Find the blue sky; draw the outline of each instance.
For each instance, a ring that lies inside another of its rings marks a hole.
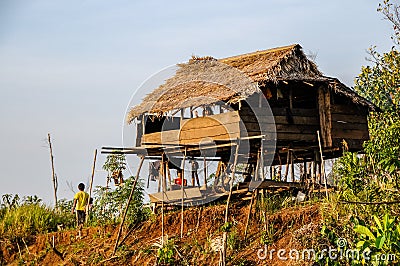
[[[188,60],[191,55],[209,55],[219,58],[296,43],[301,44],[306,52],[316,54],[316,62],[324,74],[338,78],[349,86],[353,86],[354,77],[359,73],[362,65],[368,64],[366,49],[375,44],[380,51],[387,51],[392,45],[390,38],[391,27],[376,10],[379,2],[362,0],[346,1],[299,1],[295,0],[269,1],[102,1],[95,0],[67,1],[42,1],[2,0],[0,4],[0,146],[2,150],[0,155],[1,177],[0,194],[38,195],[48,203],[52,203],[52,189],[49,156],[45,141],[48,131],[52,134],[54,147],[56,172],[59,178],[59,198],[70,198],[74,196],[65,182],[72,182],[75,186],[81,181],[86,182],[90,175],[94,149],[107,145],[121,146],[123,121],[126,108],[132,94],[149,76],[168,66]],[[105,172],[96,171],[96,184],[105,184]],[[104,156],[100,155],[97,170],[101,169]]]

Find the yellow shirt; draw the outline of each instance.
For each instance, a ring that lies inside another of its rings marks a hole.
[[[89,194],[83,191],[80,191],[76,193],[74,197],[77,201],[76,206],[76,210],[80,210],[85,211],[86,206],[88,202]]]

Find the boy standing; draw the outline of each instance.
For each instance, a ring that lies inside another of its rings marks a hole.
[[[78,186],[79,192],[75,193],[74,200],[72,209],[72,213],[74,213],[75,208],[76,210],[77,224],[79,229],[81,229],[82,228],[85,221],[86,215],[86,205],[88,204],[89,200],[89,194],[85,192],[84,193],[85,185],[81,182]]]

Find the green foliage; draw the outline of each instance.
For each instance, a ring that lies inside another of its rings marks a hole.
[[[399,260],[400,256],[400,225],[397,220],[397,218],[392,218],[387,214],[385,214],[381,221],[377,216],[373,216],[374,221],[375,225],[370,227],[363,225],[355,225],[354,231],[362,238],[356,245],[358,249],[362,252],[368,252],[370,258],[373,265],[395,265],[396,261],[394,260]],[[393,261],[387,260],[380,260],[384,255],[385,259],[390,257]],[[392,258],[389,256],[395,255]]]
[[[17,193],[14,197],[12,194],[4,194],[3,196],[2,194],[2,199],[1,208],[11,209],[14,208],[18,207],[20,203],[20,199]]]
[[[394,48],[390,51],[381,55],[374,48],[370,48],[369,52],[375,65],[371,66],[362,67],[360,75],[356,79],[356,83],[355,90],[360,94],[378,106],[384,111],[398,113],[400,110],[400,86],[399,88],[400,80],[400,53]]]
[[[123,184],[114,189],[98,186],[94,192],[94,204],[92,209],[91,220],[90,218],[92,224],[106,224],[119,222],[121,216],[125,209],[127,200],[130,194],[134,181],[134,177],[132,176],[127,178]],[[139,181],[136,186],[129,208],[126,218],[126,223],[130,226],[138,223],[147,219],[150,214],[150,210],[143,208],[143,203],[144,195],[143,184]]]
[[[240,241],[239,236],[236,230],[230,230],[232,231],[228,233],[227,238],[227,247],[232,250],[235,250],[239,248]]]
[[[275,240],[276,239],[275,234],[276,233],[275,231],[274,224],[269,224],[271,225],[267,226],[267,229],[262,231],[261,234],[260,240],[260,244],[264,245],[268,245],[272,244]]]
[[[157,251],[157,262],[162,265],[174,265],[175,261],[176,246],[175,243],[173,239],[168,239],[168,237],[164,237],[164,243],[158,242],[157,242],[153,245],[158,248]]]
[[[25,204],[38,204],[42,202],[42,199],[41,199],[36,195],[32,196],[27,196],[23,198],[23,200]]]
[[[388,0],[384,0],[378,9],[392,24],[395,30],[393,38],[396,45],[389,51],[382,54],[377,52],[374,46],[369,51],[373,65],[362,67],[360,75],[355,80],[355,91],[372,102],[383,111],[369,115],[369,126],[370,140],[364,143],[365,154],[350,153],[345,150],[343,156],[336,161],[333,169],[335,177],[338,181],[338,192],[330,197],[330,201],[323,204],[323,211],[324,225],[322,234],[331,245],[340,238],[346,239],[349,247],[363,250],[369,250],[375,255],[381,252],[394,252],[398,242],[397,221],[388,217],[400,215],[398,205],[378,204],[371,205],[359,204],[343,204],[343,200],[359,202],[375,202],[375,203],[400,200],[399,186],[400,182],[400,55],[399,49],[400,25],[399,6]],[[382,262],[376,261],[366,265],[394,265],[387,261]],[[354,261],[351,265],[362,265],[362,261]],[[383,217],[382,221],[377,217]]]
[[[233,227],[233,223],[231,222],[227,222],[223,224],[220,228],[221,231],[224,232],[230,232],[231,228]]]
[[[105,162],[102,168],[110,173],[113,173],[114,171],[121,170],[121,171],[126,169],[126,158],[124,154],[112,154],[108,155]]]
[[[390,113],[382,113],[371,115],[369,123],[370,127],[370,140],[364,144],[364,148],[368,159],[372,169],[369,169],[376,175],[380,175],[383,180],[382,181],[391,183],[395,185],[398,190],[399,186],[399,176],[400,162],[399,158],[400,152],[400,116],[394,115]]]

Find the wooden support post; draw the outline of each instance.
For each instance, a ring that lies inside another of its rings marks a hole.
[[[57,201],[58,203],[57,197],[58,181],[57,177],[55,173],[54,160],[52,146],[51,140],[50,133],[48,133],[48,142],[50,151],[50,155],[52,174],[52,178],[54,194],[54,198],[55,204],[54,203],[55,209],[57,209]]]
[[[317,131],[318,138],[320,151],[321,160],[322,170],[322,175],[324,176],[325,190],[326,194],[326,198],[329,199],[328,195],[327,182],[325,171],[324,165],[324,161],[323,157],[321,141],[320,137],[320,133],[321,132]]]
[[[264,230],[266,231],[267,227],[266,229],[266,221],[265,204],[265,190],[263,189],[260,190],[261,194],[261,207],[260,209],[263,220]]]
[[[306,160],[304,158],[303,167],[303,173],[301,181],[301,183],[304,183],[306,181],[307,173],[308,173],[307,164]]]
[[[129,207],[131,201],[133,197],[134,191],[136,187],[138,179],[139,179],[140,172],[145,158],[146,157],[142,156],[140,162],[134,182],[132,186],[130,194],[126,204],[124,212],[122,218],[119,228],[117,237],[111,257],[112,255],[113,257],[118,247],[118,243],[121,235],[123,226]]]
[[[86,224],[88,221],[90,208],[89,210],[90,203],[89,205],[90,201],[90,200],[92,196],[92,190],[94,177],[95,173],[95,169],[97,154],[97,149],[95,149],[94,156],[93,164],[92,168],[91,179],[89,189],[89,201],[87,205],[86,206],[86,216],[85,220]]]
[[[289,148],[287,152],[287,156],[286,160],[287,158],[285,172],[284,180],[285,182],[289,181],[287,180],[289,168],[290,156],[290,150]]]
[[[168,178],[168,182],[169,190],[172,190],[172,182],[171,175],[169,167],[169,162],[167,161],[166,160],[165,167],[166,174]]]
[[[150,171],[147,178],[147,188],[149,188],[150,180]]]
[[[291,168],[291,182],[294,182],[295,179],[294,174],[295,174],[294,171],[294,152],[292,149],[290,152],[290,158],[291,164],[290,162]]]
[[[261,168],[261,173],[262,177],[261,180],[265,180],[264,163],[264,137],[262,137],[261,140],[261,146],[260,150],[261,149],[260,153],[261,165],[260,164]]]
[[[227,224],[228,220],[228,216],[230,200],[232,195],[233,185],[235,176],[236,168],[238,157],[239,148],[240,144],[240,139],[237,139],[236,144],[236,149],[235,154],[233,167],[232,172],[232,177],[230,183],[230,189],[226,205],[225,214],[224,224]],[[226,264],[226,256],[227,236],[227,232],[224,232],[223,235],[223,239],[222,262],[222,266],[225,266]]]
[[[318,184],[321,185],[322,183],[322,175],[321,166],[321,162],[318,162],[317,164],[317,168],[318,176],[317,174],[318,180]]]
[[[201,216],[202,210],[202,206],[200,206],[198,214],[197,222],[196,225],[195,232],[198,232],[198,230],[200,223]]]
[[[185,151],[183,159],[182,158],[181,169],[182,173],[181,174],[181,228],[180,237],[183,238],[184,222],[184,179],[184,170],[186,155],[186,149],[185,147]]]
[[[164,190],[165,191],[167,191],[167,179],[166,166],[166,162],[164,159],[163,168],[163,178],[164,184],[163,182]]]
[[[254,180],[257,181],[258,181],[259,176],[260,160],[260,151],[258,151],[257,156],[257,161],[255,171],[255,175]]]
[[[161,192],[162,182],[163,182],[162,179],[161,171],[162,167],[162,163],[163,162],[159,161],[158,179],[157,190],[159,192]]]
[[[277,153],[279,161],[278,171],[279,181],[282,181],[282,163],[281,158],[279,154],[279,152]]]
[[[164,245],[164,206],[165,188],[164,165],[164,152],[161,157],[161,158],[160,177],[162,185],[162,190],[161,188],[162,196],[161,213],[162,217],[161,218],[162,222],[161,231],[162,236],[161,237],[161,244]]]
[[[316,176],[317,170],[317,163],[314,157],[314,161],[312,163],[312,170],[313,182],[315,185],[316,181],[317,175]]]
[[[273,180],[274,178],[274,167],[272,166],[268,167],[270,168],[270,179]]]
[[[204,167],[203,165],[204,169],[204,185],[206,189],[207,187],[207,174],[208,176],[207,169],[207,165],[206,158],[204,155],[203,160]]]
[[[180,111],[180,116],[181,114],[180,121],[182,127],[182,122],[184,118],[184,109],[183,107]]]
[[[244,240],[246,243],[247,233],[248,228],[251,215],[252,208],[254,200],[255,194],[256,194],[255,191],[253,191],[251,199],[248,213],[246,223],[244,235]]]
[[[330,100],[331,102],[330,90],[327,88],[322,86],[318,88],[318,104],[320,123],[321,132],[320,138],[321,136],[321,146],[326,147],[331,147],[332,145],[332,124],[331,109]]]
[[[145,135],[145,115],[142,115],[142,136]]]

